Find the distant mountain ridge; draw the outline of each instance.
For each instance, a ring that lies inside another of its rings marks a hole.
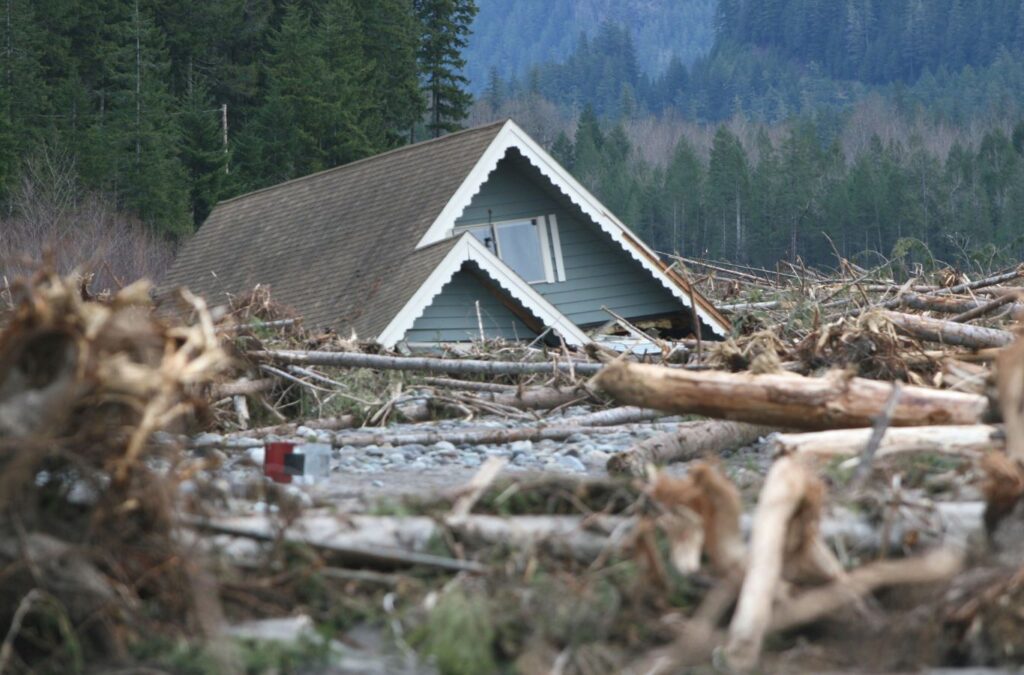
[[[717,0],[477,0],[479,11],[472,28],[473,32],[465,56],[467,60],[466,74],[473,90],[479,92],[485,87],[492,67],[503,79],[522,78],[532,65],[563,61],[575,47],[582,32],[594,37],[603,21],[609,21],[623,25],[630,31],[636,46],[638,65],[645,74],[658,76],[675,56],[688,65],[710,50],[714,40],[714,19]]]

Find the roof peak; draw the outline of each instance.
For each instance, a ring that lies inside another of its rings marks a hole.
[[[497,121],[474,127],[457,131],[440,137],[428,139],[399,147],[336,166],[254,190],[219,201],[216,206],[231,203],[254,195],[268,192],[325,175],[343,171],[352,167],[356,167],[378,159],[436,144],[476,132],[480,132],[495,127],[503,127],[509,123],[514,123],[511,118],[504,118]]]

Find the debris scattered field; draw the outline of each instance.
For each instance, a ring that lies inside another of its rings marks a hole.
[[[969,277],[952,270],[862,269],[845,260],[830,276],[795,265],[770,272],[715,261],[679,260],[689,278],[733,318],[734,335],[724,342],[661,337],[656,321],[631,324],[613,316],[586,350],[483,341],[423,354],[386,353],[354,339],[309,329],[264,288],[215,309],[183,290],[154,303],[142,282],[95,298],[84,283],[44,272],[10,285],[0,303],[0,672],[108,672],[143,667],[153,672],[470,673],[886,672],[965,667],[1016,668],[1024,664],[1024,510],[1024,266]],[[267,469],[282,443],[328,448],[326,471]]]

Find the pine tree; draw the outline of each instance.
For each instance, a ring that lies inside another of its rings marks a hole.
[[[352,0],[326,0],[315,35],[321,51],[325,72],[322,94],[327,107],[323,142],[326,166],[334,166],[367,156],[387,147],[386,124],[382,115],[365,95],[372,83],[372,66],[365,57],[361,24]]]
[[[313,30],[309,15],[296,4],[288,4],[280,28],[272,34],[266,60],[266,96],[240,142],[239,165],[244,171],[245,186],[251,188],[272,184],[327,168],[329,163],[326,142],[331,113],[330,106],[325,98],[328,75],[320,44],[312,36]]]
[[[735,259],[741,259],[743,252],[744,234],[743,219],[749,185],[749,170],[746,154],[738,138],[725,127],[720,126],[713,140],[708,173],[708,187],[709,205],[715,217],[715,224],[721,228],[718,241],[719,248],[715,253],[722,256],[735,256]],[[726,246],[731,241],[732,247]]]
[[[179,158],[188,178],[189,203],[193,226],[199,227],[219,199],[224,188],[228,159],[227,150],[224,146],[220,121],[221,113],[214,105],[205,85],[200,79],[191,83],[182,102],[180,120],[182,138]]]
[[[421,94],[418,74],[417,53],[419,33],[417,20],[406,0],[376,0],[372,2],[356,2],[355,6],[363,37],[362,43],[365,60],[372,66],[367,87],[363,94],[379,115],[386,147],[396,147],[409,138],[410,130],[422,117],[426,108]]]
[[[702,216],[702,207],[704,183],[704,169],[693,147],[685,138],[681,138],[676,147],[671,161],[664,176],[665,213],[663,217],[667,227],[671,227],[670,249],[686,255],[700,255],[702,251],[699,235]]]
[[[9,184],[16,171],[19,158],[31,144],[39,126],[38,117],[46,112],[45,104],[48,91],[40,58],[44,41],[33,11],[34,5],[26,0],[7,0],[0,9],[0,193]]]
[[[471,23],[478,10],[474,0],[414,0],[414,7],[420,23],[420,42],[417,54],[423,88],[428,98],[428,120],[426,126],[430,136],[435,137],[461,128],[459,122],[467,117],[473,96],[466,90],[468,81],[462,73],[465,63],[462,52],[466,45]]]

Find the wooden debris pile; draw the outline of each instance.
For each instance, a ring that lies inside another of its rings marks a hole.
[[[32,280],[12,285],[13,311],[0,335],[0,578],[0,621],[5,637],[0,648],[0,673],[81,671],[85,661],[125,659],[138,638],[155,634],[214,635],[220,612],[208,577],[174,540],[176,480],[195,469],[164,445],[159,450],[151,443],[155,431],[184,427],[204,406],[195,394],[229,365],[201,299],[185,295],[199,317],[195,325],[167,325],[151,316],[148,284],[139,281],[102,301],[84,298],[80,285],[42,270]]]
[[[887,621],[864,603],[879,587],[942,584],[948,600],[928,602],[937,619],[914,636],[919,642],[941,631],[949,644],[917,658],[940,664],[965,659],[976,666],[1020,663],[1020,630],[1024,629],[1017,590],[1024,558],[1024,506],[1024,338],[1011,310],[1023,295],[1018,288],[1004,287],[990,300],[970,301],[956,293],[1019,280],[1021,268],[974,283],[962,282],[952,288],[923,288],[906,299],[899,295],[844,310],[844,314],[804,335],[775,340],[757,332],[718,351],[719,363],[744,372],[692,371],[618,362],[603,369],[592,384],[623,403],[713,418],[684,425],[671,435],[649,440],[610,459],[609,470],[639,476],[649,475],[655,464],[692,460],[747,444],[754,435],[766,434],[774,459],[759,491],[746,545],[738,536],[734,502],[718,497],[723,518],[710,539],[706,531],[710,499],[691,496],[706,469],[692,464],[682,486],[657,485],[655,494],[691,494],[675,501],[690,517],[674,537],[684,555],[673,558],[681,568],[696,570],[695,543],[703,542],[703,559],[718,579],[699,607],[685,618],[674,643],[654,650],[633,664],[629,672],[668,673],[716,660],[734,671],[780,668],[777,658],[761,659],[766,636],[813,622],[834,622],[851,613],[874,613],[874,622]],[[846,549],[826,543],[825,514],[848,512],[850,507],[879,516],[881,558],[896,550],[907,558],[852,564]],[[976,502],[938,501],[902,482],[897,463],[905,457],[956,457],[965,490],[982,498]],[[892,542],[895,520],[915,511],[945,512],[947,522],[938,529],[914,526]],[[999,327],[969,324],[1003,308]],[[729,543],[733,564],[722,567],[719,532]],[[867,658],[840,663],[849,667],[881,667]],[[781,367],[756,369],[766,353]],[[924,310],[924,315],[891,311],[898,306]],[[797,364],[787,370],[816,374],[815,378],[784,371],[787,359]],[[932,313],[957,312],[952,318],[932,317]],[[827,497],[826,480],[833,484],[833,497]],[[965,588],[977,595],[965,604]],[[980,583],[976,569],[989,569]]]

